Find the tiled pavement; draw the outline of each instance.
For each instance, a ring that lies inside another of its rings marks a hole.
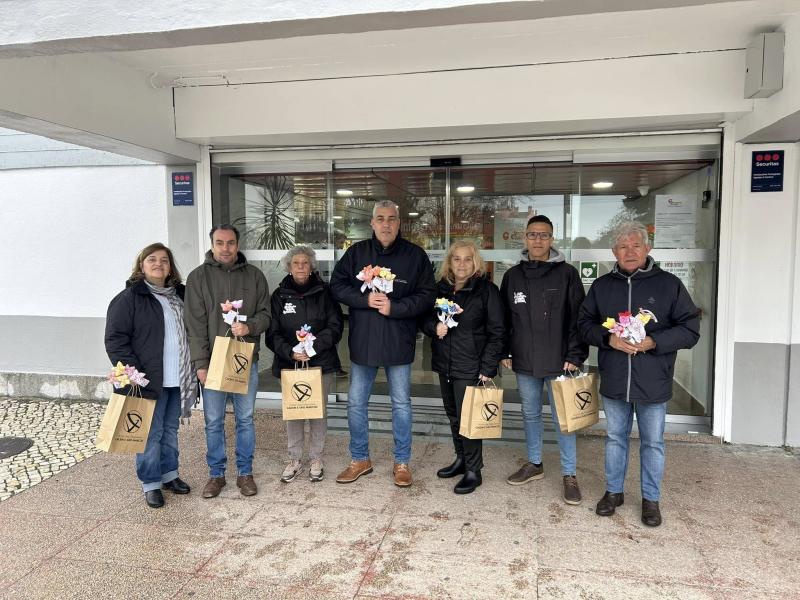
[[[800,458],[788,450],[675,442],[668,443],[662,527],[650,530],[639,523],[638,453],[632,452],[627,501],[614,517],[602,519],[592,514],[593,504],[602,492],[602,439],[589,437],[579,439],[579,478],[585,498],[583,506],[569,507],[560,501],[557,449],[550,444],[545,455],[547,478],[518,488],[503,482],[523,459],[520,445],[490,445],[485,450],[484,484],[474,495],[454,496],[451,481],[437,480],[435,470],[452,460],[450,444],[428,437],[414,438],[414,486],[402,490],[390,484],[391,438],[375,435],[371,443],[375,472],[350,485],[337,485],[332,479],[346,464],[347,436],[333,432],[328,439],[325,482],[314,484],[303,478],[287,485],[277,481],[284,463],[285,437],[279,416],[267,411],[258,411],[255,473],[261,492],[250,499],[239,495],[232,476],[219,499],[203,500],[198,493],[206,478],[202,418],[181,429],[181,476],[195,488],[189,496],[166,495],[167,507],[156,511],[146,507],[135,479],[132,457],[99,453],[0,504],[0,598],[404,598],[637,598],[800,598]]]

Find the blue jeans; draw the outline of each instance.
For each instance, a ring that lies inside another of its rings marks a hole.
[[[666,412],[666,403],[631,403],[602,396],[607,423],[607,438],[605,448],[605,470],[607,491],[614,493],[624,492],[624,483],[629,457],[629,439],[635,410],[640,438],[640,470],[642,498],[653,501],[660,501],[660,486],[663,476],[665,458],[663,438]]]
[[[540,378],[518,373],[516,377],[521,400],[521,405],[529,463],[542,463],[542,444],[543,428],[542,417],[543,387],[546,382],[548,397],[550,401],[552,418],[558,437],[558,442],[562,475],[576,475],[576,437],[574,433],[561,433],[553,400],[551,382],[555,376]]]
[[[160,489],[162,484],[178,478],[178,458],[179,454],[178,437],[178,432],[181,410],[181,402],[180,389],[176,387],[162,388],[160,396],[156,401],[150,429],[144,452],[136,454],[136,471],[144,492]]]
[[[349,447],[352,459],[360,461],[369,459],[369,432],[368,403],[378,368],[351,363],[350,382],[348,397],[348,422],[351,439]],[[411,455],[412,423],[412,412],[410,396],[410,384],[411,364],[384,367],[388,382],[392,408],[392,425],[395,449],[395,463],[408,463]]]
[[[236,394],[203,388],[203,402],[207,448],[207,460],[211,478],[224,477],[227,459],[224,424],[227,399],[231,398],[234,411],[236,439],[236,461],[238,476],[252,475],[252,465],[255,446],[255,429],[253,419],[254,404],[258,385],[258,362],[252,363],[247,394]]]

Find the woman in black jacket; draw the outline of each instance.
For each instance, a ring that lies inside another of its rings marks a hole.
[[[105,333],[105,348],[111,362],[132,366],[144,373],[149,382],[141,391],[142,395],[156,402],[145,451],[136,455],[136,469],[148,506],[158,509],[164,505],[162,487],[178,494],[188,494],[191,488],[178,477],[178,428],[181,415],[187,416],[197,395],[197,383],[191,366],[183,314],[184,287],[171,250],[162,244],[155,243],[147,246],[137,256],[126,288],[113,299],[108,308]]]
[[[343,318],[340,306],[331,296],[328,287],[321,279],[317,272],[316,256],[314,250],[306,246],[296,246],[288,251],[281,261],[288,273],[271,297],[271,323],[266,335],[266,344],[274,354],[272,374],[279,378],[281,369],[293,368],[296,363],[305,363],[311,367],[321,367],[323,375],[323,398],[327,398],[332,386],[334,375],[341,367],[336,347],[343,333]],[[280,480],[286,483],[293,481],[302,471],[302,459],[305,419],[286,420],[289,460]],[[309,478],[312,482],[322,481],[324,474],[322,459],[326,434],[326,417],[319,419],[309,419],[311,438],[309,448],[310,461]],[[310,332],[315,338],[313,342],[314,357],[309,357],[303,349],[299,353],[294,350],[298,343],[296,333],[305,325],[310,326]]]
[[[504,324],[503,304],[497,287],[484,276],[485,267],[476,245],[470,241],[457,241],[451,245],[440,270],[437,297],[453,301],[464,310],[453,318],[459,325],[450,328],[439,320],[437,310],[433,307],[423,323],[423,331],[432,338],[432,368],[439,376],[444,407],[450,423],[456,458],[450,466],[440,469],[436,474],[442,479],[464,474],[454,489],[455,494],[470,494],[481,484],[482,442],[462,437],[459,433],[462,405],[466,387],[480,381],[487,382],[496,375],[503,352]]]

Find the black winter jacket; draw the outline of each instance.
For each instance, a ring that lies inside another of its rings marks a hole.
[[[646,266],[630,275],[619,270],[618,265],[609,273],[597,279],[592,285],[581,309],[578,324],[582,337],[591,344],[599,347],[598,360],[601,379],[600,393],[609,398],[631,402],[664,403],[672,397],[673,371],[678,349],[694,347],[699,338],[699,325],[698,310],[680,279],[656,266],[652,258],[648,257]],[[641,308],[653,311],[658,321],[651,320],[646,326],[646,332],[656,343],[656,347],[650,351],[632,356],[610,347],[608,340],[611,333],[601,325],[609,317],[619,320],[618,312],[630,311],[635,316]]]
[[[105,332],[105,349],[113,366],[119,361],[124,365],[131,365],[144,374],[149,381],[148,385],[142,389],[142,396],[156,400],[161,393],[163,378],[163,351],[165,332],[164,315],[162,305],[152,294],[143,279],[131,284],[110,301],[107,313]],[[183,300],[185,289],[181,283],[176,286],[178,295]],[[128,390],[124,388],[118,392],[124,394]]]
[[[424,250],[399,236],[389,248],[384,248],[373,234],[372,239],[361,241],[350,247],[336,265],[330,281],[330,288],[334,298],[349,307],[349,349],[352,362],[366,366],[392,366],[412,363],[415,355],[417,319],[421,314],[427,312],[434,303],[436,290],[431,264]],[[368,305],[368,292],[360,290],[362,283],[355,276],[367,265],[389,267],[396,276],[392,293],[388,296],[391,303],[390,314],[387,318]]]
[[[298,343],[295,332],[305,324],[311,326],[311,332],[316,338],[314,342],[315,356],[307,363],[311,367],[321,367],[324,373],[335,372],[341,367],[336,347],[343,332],[343,318],[340,306],[331,296],[328,287],[321,279],[317,273],[311,273],[310,288],[301,293],[297,290],[291,275],[287,275],[281,282],[271,297],[271,321],[266,336],[266,346],[276,355],[271,369],[274,376],[279,377],[281,369],[293,368],[292,348]]]
[[[564,261],[564,255],[553,248],[549,262],[527,260],[527,251],[523,251],[523,260],[505,273],[501,285],[501,295],[506,307],[509,352],[513,371],[538,378],[563,374],[563,363],[567,361],[577,366],[581,365],[588,356],[588,345],[580,338],[577,327],[578,310],[586,295],[577,270]]]
[[[504,307],[497,287],[484,277],[472,277],[459,292],[454,292],[454,286],[444,279],[439,282],[437,296],[456,302],[464,311],[453,318],[459,325],[450,329],[442,341],[436,334],[436,325],[440,323],[437,310],[432,309],[422,323],[423,332],[432,338],[432,371],[451,378],[476,380],[480,374],[490,377],[496,377],[499,362],[503,357],[505,330]]]

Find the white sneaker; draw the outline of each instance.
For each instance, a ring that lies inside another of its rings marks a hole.
[[[323,464],[321,459],[315,459],[311,461],[309,475],[309,480],[312,482],[318,482],[323,480],[324,476],[324,471]]]
[[[284,470],[281,477],[281,482],[287,483],[292,482],[301,473],[302,469],[302,464],[300,460],[291,460],[287,465]]]

